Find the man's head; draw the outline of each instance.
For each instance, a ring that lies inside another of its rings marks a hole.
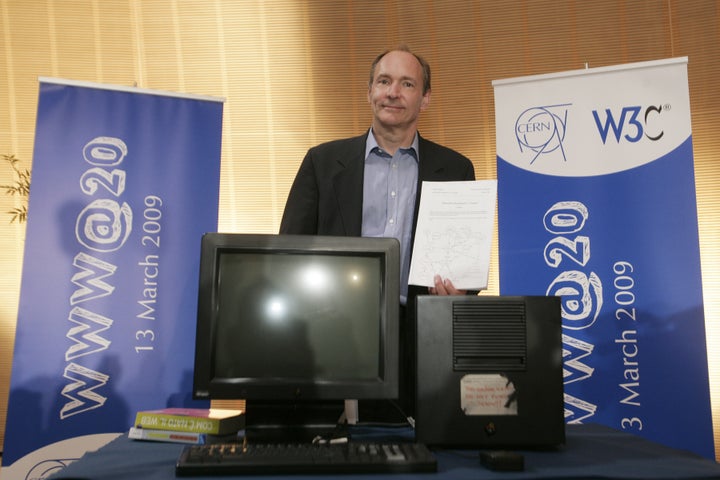
[[[371,67],[368,91],[368,99],[373,112],[373,127],[377,133],[381,130],[397,134],[403,132],[414,136],[419,114],[428,107],[430,99],[430,71],[428,63],[404,47],[400,47],[383,53],[376,58]]]
[[[377,64],[381,61],[384,56],[393,51],[400,51],[412,54],[416,59],[422,68],[423,80],[423,94],[425,94],[431,90],[431,73],[429,63],[422,57],[414,53],[405,45],[400,45],[394,49],[386,51],[377,56],[371,65],[368,86],[371,87],[373,82]]]

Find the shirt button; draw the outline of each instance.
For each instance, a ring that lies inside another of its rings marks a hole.
[[[394,191],[391,192],[391,197],[394,198],[396,197],[396,192]]]
[[[389,222],[392,226],[394,223],[394,219],[390,219]]]

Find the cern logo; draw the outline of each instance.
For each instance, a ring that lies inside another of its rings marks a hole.
[[[557,105],[530,108],[521,113],[515,124],[515,133],[521,152],[528,150],[535,153],[530,162],[531,166],[541,154],[548,154],[559,151],[563,161],[567,161],[563,144],[566,132],[567,116],[567,107],[571,104],[561,104]]]

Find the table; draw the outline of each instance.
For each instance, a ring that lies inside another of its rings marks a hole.
[[[438,460],[438,474],[342,475],[343,479],[389,479],[400,480],[415,479],[472,480],[493,479],[513,480],[520,479],[675,479],[720,479],[720,464],[688,452],[670,448],[631,434],[599,425],[568,425],[566,429],[567,442],[563,447],[549,451],[521,451],[525,458],[525,470],[521,472],[496,472],[488,470],[480,464],[478,450],[433,449]],[[184,445],[179,444],[133,441],[122,435],[97,451],[90,452],[50,478],[54,480],[67,479],[140,480],[175,480],[174,465]],[[296,475],[281,477],[264,475],[256,477],[244,476],[244,479],[262,479],[289,478],[297,480],[313,477],[303,475]],[[219,477],[192,477],[199,480]]]

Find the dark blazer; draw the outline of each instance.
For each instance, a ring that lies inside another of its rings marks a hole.
[[[361,236],[365,145],[368,133],[361,136],[328,142],[312,148],[308,151],[300,166],[287,200],[280,228],[281,234],[300,234],[354,236]],[[419,160],[418,183],[413,230],[414,235],[422,181],[446,181],[475,180],[474,168],[470,160],[459,153],[423,138],[419,136]]]

